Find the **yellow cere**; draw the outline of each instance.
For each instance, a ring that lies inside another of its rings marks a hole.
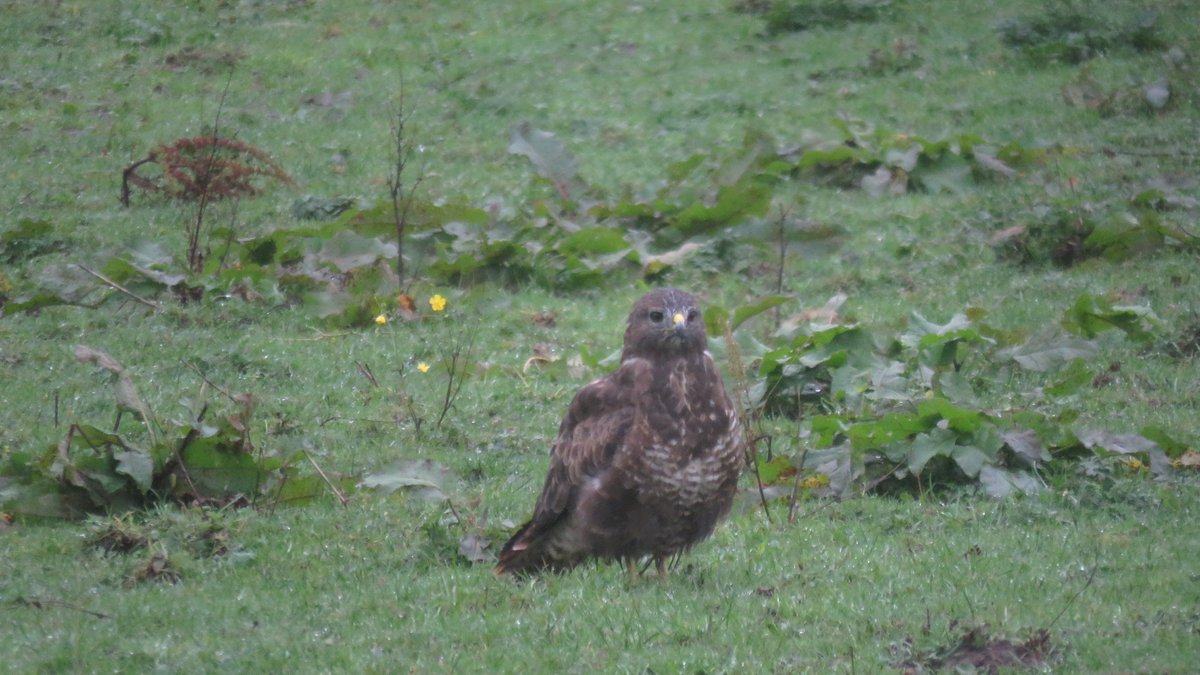
[[[419,362],[417,365],[417,369],[422,373],[427,373],[430,369],[429,363],[423,362]]]
[[[674,323],[677,325],[685,323],[685,318],[683,314],[677,311],[672,318]]]
[[[447,300],[439,294],[434,294],[429,300],[429,304],[434,312],[440,312],[444,311],[447,303]]]

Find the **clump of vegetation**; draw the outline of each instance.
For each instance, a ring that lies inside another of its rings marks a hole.
[[[1114,49],[1132,49],[1138,51],[1157,51],[1166,47],[1157,24],[1157,14],[1152,11],[1142,11],[1122,23],[1111,21],[1091,8],[1068,5],[1052,5],[1041,15],[1003,19],[996,23],[996,31],[1003,43],[1035,63],[1051,63],[1058,62],[1076,64],[1094,58]]]
[[[768,35],[825,28],[835,29],[848,24],[875,21],[890,4],[890,0],[775,0],[767,2],[740,2],[735,6],[738,11],[763,15]]]
[[[1127,200],[1112,200],[1086,205],[1077,197],[1050,205],[1040,205],[1030,210],[1020,223],[997,232],[992,236],[991,245],[1001,259],[1021,264],[1051,264],[1068,267],[1089,259],[1123,260],[1149,254],[1170,245],[1196,251],[1200,245],[1200,237],[1168,218],[1169,211],[1191,212],[1196,207],[1193,199],[1167,186],[1142,191]]]
[[[159,192],[185,201],[234,199],[259,194],[262,189],[255,179],[266,178],[290,185],[294,183],[284,169],[264,151],[241,141],[213,135],[205,135],[192,138],[182,138],[155,148],[145,158],[132,163],[122,173],[121,204],[129,206],[132,186],[151,192]],[[161,175],[154,177],[143,176],[139,171],[146,164],[157,164],[161,169]]]
[[[1150,428],[1141,435],[1073,427],[1061,404],[1097,376],[1086,361],[1099,350],[1093,339],[1103,331],[1117,329],[1137,343],[1147,344],[1157,330],[1157,320],[1147,307],[1115,307],[1101,298],[1083,296],[1062,316],[1063,333],[1028,337],[1009,335],[982,322],[978,309],[957,315],[939,326],[914,313],[905,332],[892,337],[880,336],[858,325],[813,323],[762,355],[749,395],[750,403],[772,413],[804,417],[803,446],[794,456],[759,457],[758,476],[767,485],[794,476],[797,487],[806,479],[815,493],[844,496],[854,492],[905,489],[921,490],[932,484],[975,482],[992,496],[1042,490],[1041,471],[1048,462],[1087,455],[1123,462],[1133,458],[1159,475],[1170,470],[1170,460],[1184,450],[1170,441],[1171,456],[1156,442],[1162,432]],[[988,394],[988,384],[1015,370],[1050,378],[1040,389],[1040,401],[1003,410],[978,405]]]
[[[339,495],[339,488],[325,473],[309,474],[302,471],[298,461],[306,459],[316,467],[310,453],[300,448],[267,449],[256,445],[250,434],[255,401],[250,394],[227,395],[235,410],[218,420],[210,420],[206,403],[191,422],[161,419],[151,411],[125,367],[105,352],[80,345],[75,351],[76,360],[110,373],[117,416],[110,432],[86,423],[71,424],[63,440],[41,453],[23,450],[8,454],[0,468],[4,506],[20,513],[48,517],[76,517],[96,511],[122,512],[164,503],[211,505],[277,504],[310,500],[329,491]],[[104,545],[110,548],[136,547],[136,540],[117,536]],[[136,420],[136,427],[122,429],[122,419],[128,417]]]

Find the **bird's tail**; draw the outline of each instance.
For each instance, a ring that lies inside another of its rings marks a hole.
[[[559,570],[571,567],[574,562],[560,559],[556,556],[549,545],[550,534],[534,528],[534,522],[530,521],[524,524],[505,544],[501,549],[495,571],[497,575],[511,574],[517,576],[527,575],[549,570]]]

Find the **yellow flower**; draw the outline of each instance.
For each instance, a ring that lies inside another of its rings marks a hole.
[[[434,312],[441,312],[445,310],[447,301],[441,294],[434,294],[429,300],[429,304]]]
[[[427,373],[430,369],[429,363],[424,362],[419,362],[416,367],[422,373]]]
[[[374,318],[374,322],[378,325],[385,325],[388,321],[388,317],[383,312]]]

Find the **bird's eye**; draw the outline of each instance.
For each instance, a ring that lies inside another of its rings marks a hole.
[[[650,312],[649,316],[652,322],[659,323],[663,320],[664,316],[663,312],[655,310]]]
[[[698,318],[699,314],[696,309],[689,309],[687,316],[687,322],[691,322]]]

